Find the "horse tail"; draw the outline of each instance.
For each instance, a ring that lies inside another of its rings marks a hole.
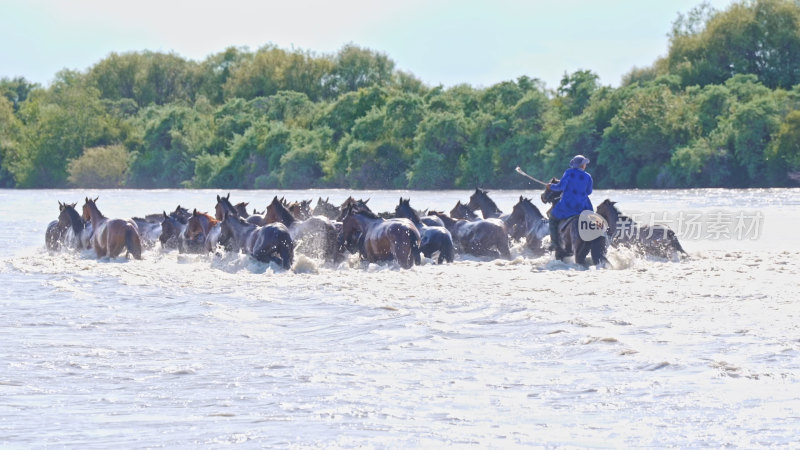
[[[443,257],[448,263],[452,263],[454,261],[455,253],[454,245],[451,237],[448,235],[449,239],[445,239],[444,245],[440,251],[440,264]]]
[[[125,241],[128,251],[132,254],[135,259],[140,260],[142,259],[142,253],[141,240],[135,228],[128,226],[125,232]]]
[[[498,233],[496,245],[497,249],[502,256],[507,259],[511,259],[508,234],[503,229],[502,233]]]
[[[410,233],[411,243],[410,242],[411,255],[413,259],[414,265],[421,265],[420,246],[420,240],[416,237],[419,236],[413,233]]]

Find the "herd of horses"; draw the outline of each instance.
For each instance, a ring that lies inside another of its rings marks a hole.
[[[510,213],[503,213],[484,189],[476,189],[467,203],[458,202],[449,213],[431,210],[419,211],[412,207],[409,199],[400,198],[394,212],[374,213],[368,205],[369,200],[359,200],[349,197],[340,206],[320,197],[312,210],[311,200],[289,201],[275,197],[262,212],[247,210],[248,202],[232,204],[229,192],[225,197],[217,194],[214,215],[178,206],[174,211],[147,215],[143,218],[109,219],[97,207],[98,198],[86,198],[80,213],[76,210],[77,203],[59,203],[59,216],[47,226],[45,238],[47,248],[52,251],[63,249],[93,249],[98,258],[116,258],[124,252],[136,259],[142,259],[142,249],[157,246],[183,253],[242,252],[261,262],[273,262],[286,269],[291,267],[297,253],[328,262],[340,263],[350,252],[371,263],[395,261],[405,269],[421,263],[421,256],[435,259],[439,264],[453,261],[458,253],[490,258],[511,258],[509,245],[512,240],[524,240],[526,249],[536,257],[547,252],[545,237],[549,234],[548,220],[529,198],[521,196]],[[557,254],[561,257],[573,256],[577,264],[588,265],[587,257],[591,254],[592,265],[609,265],[606,255],[608,246],[630,246],[646,254],[668,257],[677,252],[686,254],[673,231],[664,226],[640,226],[621,213],[612,201],[606,199],[595,210],[609,225],[607,234],[586,241],[579,232],[577,220],[563,220],[559,228],[563,247]],[[555,203],[559,198],[549,190],[541,194],[544,203]],[[618,233],[623,228],[637,233]]]

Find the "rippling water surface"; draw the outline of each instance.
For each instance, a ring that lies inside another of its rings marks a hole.
[[[150,249],[141,261],[96,261],[92,254],[48,253],[44,248],[44,228],[58,213],[57,201],[82,202],[85,195],[99,195],[98,207],[109,217],[139,215],[185,206],[212,211],[217,191],[0,191],[0,343],[0,447],[64,446],[86,448],[225,445],[313,447],[474,445],[489,448],[525,445],[615,447],[796,446],[800,428],[800,190],[763,190],[597,191],[594,203],[611,196],[626,214],[653,214],[672,218],[690,214],[708,223],[715,217],[761,217],[756,232],[739,239],[704,233],[681,238],[691,258],[682,261],[644,258],[625,251],[610,251],[615,270],[591,270],[528,255],[516,244],[511,262],[461,258],[451,265],[424,264],[407,271],[350,260],[336,267],[300,257],[290,272],[236,255],[200,256]],[[457,200],[467,201],[470,191],[420,192],[354,192],[377,210],[392,210],[402,194],[417,208],[450,209]],[[277,194],[292,199],[327,197],[340,203],[351,191],[232,191],[231,198],[261,209]],[[502,210],[509,211],[522,192],[490,192]]]

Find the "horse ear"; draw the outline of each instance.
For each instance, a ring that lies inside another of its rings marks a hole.
[[[165,220],[166,218],[167,220],[168,216],[166,212],[162,210],[163,216]]]
[[[362,203],[367,204],[370,200],[372,198],[369,198]]]
[[[227,200],[229,200],[230,196],[230,192],[229,191],[226,197]]]
[[[96,203],[98,201],[99,197],[98,195],[93,201]]]
[[[195,209],[197,208],[193,209],[193,214],[192,212],[193,216],[194,216],[198,215],[198,211]]]
[[[520,202],[523,201],[523,197],[524,196],[520,195]]]

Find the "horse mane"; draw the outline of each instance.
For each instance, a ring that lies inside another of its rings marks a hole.
[[[282,202],[276,198],[271,202],[271,206],[273,206],[280,217],[280,222],[285,223],[292,223],[297,221],[298,219],[284,206]]]
[[[214,226],[218,224],[220,222],[213,216],[212,216],[205,212],[196,212],[197,217],[198,216],[202,216],[208,219],[209,223],[210,226]]]
[[[64,211],[66,211],[70,218],[72,228],[74,233],[78,236],[85,228],[85,223],[82,218],[80,214],[79,215],[73,206],[65,204]]]
[[[403,199],[401,196],[400,203],[397,207],[404,206],[407,208],[403,208],[408,211],[409,219],[413,222],[411,223],[417,224],[422,223],[418,213],[410,205],[410,199]]]
[[[382,218],[380,217],[370,210],[366,209],[360,209],[358,210],[351,210],[353,215],[354,214],[359,214],[368,218],[373,219],[378,219]]]
[[[632,218],[622,213],[619,208],[617,208],[614,202],[609,199],[605,199],[601,204],[601,205],[605,204],[614,211],[617,215],[618,221],[635,223]]]

